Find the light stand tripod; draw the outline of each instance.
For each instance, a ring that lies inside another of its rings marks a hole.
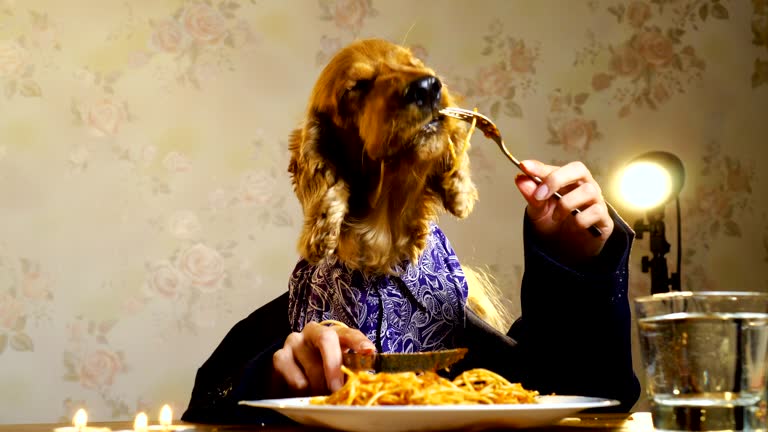
[[[651,280],[651,293],[654,294],[672,291],[680,291],[681,242],[680,223],[680,210],[679,201],[676,197],[677,221],[677,271],[669,274],[667,262],[665,255],[670,251],[670,245],[667,241],[664,220],[664,206],[649,210],[646,215],[648,221],[647,225],[642,218],[634,223],[634,228],[638,239],[642,239],[645,232],[650,233],[650,249],[652,257],[642,256],[642,271],[646,273],[650,272]]]

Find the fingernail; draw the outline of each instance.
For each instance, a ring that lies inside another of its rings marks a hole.
[[[522,165],[523,170],[527,172],[531,168],[531,164],[529,161],[525,160],[521,161],[520,160],[521,167]]]
[[[301,378],[297,378],[295,382],[295,384],[299,390],[302,390],[308,387],[308,383],[305,379]]]
[[[358,351],[365,352],[371,351],[375,351],[375,346],[369,341],[364,341],[366,342],[361,342],[359,346],[358,347]]]
[[[545,184],[541,184],[537,189],[534,194],[535,198],[538,200],[542,200],[546,199],[549,192],[548,188]]]

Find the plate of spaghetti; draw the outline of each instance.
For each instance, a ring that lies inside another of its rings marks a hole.
[[[354,372],[342,367],[348,379],[343,387],[329,396],[243,401],[242,405],[272,409],[301,424],[348,431],[387,431],[476,430],[488,428],[525,428],[549,425],[567,416],[585,409],[617,405],[618,401],[593,397],[550,395],[542,396],[536,391],[526,389],[486,369],[473,369],[464,372],[451,381],[433,372],[370,373],[363,371]]]

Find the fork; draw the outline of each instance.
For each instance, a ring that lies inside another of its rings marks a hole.
[[[504,144],[501,134],[497,126],[486,116],[477,112],[455,107],[447,107],[438,111],[443,115],[461,120],[470,123],[476,120],[476,127],[481,130],[486,138],[493,140],[512,163],[522,172],[534,181],[537,185],[542,183],[542,179],[539,177],[526,172],[519,160],[514,157]],[[597,226],[593,225],[587,229],[593,236],[598,237],[602,236],[602,232]],[[552,195],[557,199],[561,199],[562,195],[557,191]],[[574,215],[581,213],[580,209],[574,209],[570,212]]]

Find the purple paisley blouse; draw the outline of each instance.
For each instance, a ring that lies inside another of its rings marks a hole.
[[[467,284],[459,260],[445,235],[436,224],[432,224],[425,249],[415,265],[405,261],[398,269],[398,275],[372,275],[348,268],[334,257],[330,257],[314,266],[302,259],[296,266],[289,281],[289,319],[293,331],[301,331],[309,321],[337,320],[362,331],[375,345],[379,352],[417,352],[453,348],[456,328],[464,325],[464,311],[467,295]]]

